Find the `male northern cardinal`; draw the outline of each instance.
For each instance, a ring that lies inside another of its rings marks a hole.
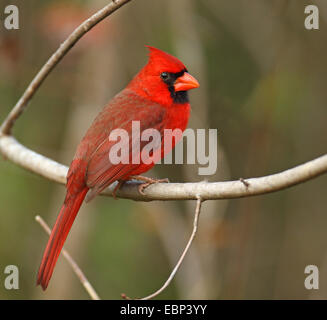
[[[80,143],[68,171],[66,188],[67,190],[65,199],[52,231],[46,247],[38,273],[37,282],[45,291],[47,287],[62,248],[83,200],[88,192],[88,201],[94,197],[111,184],[116,181],[122,182],[147,171],[153,167],[154,163],[145,163],[145,161],[113,164],[108,154],[115,143],[108,138],[112,130],[119,128],[124,129],[131,133],[131,121],[139,121],[141,133],[148,129],[157,129],[163,139],[164,129],[180,129],[184,131],[188,122],[190,111],[190,106],[187,93],[188,90],[199,87],[198,81],[188,73],[183,63],[173,56],[153,47],[148,47],[150,53],[148,62],[126,87],[111,100],[97,116]],[[170,150],[165,150],[161,144],[155,152],[161,158],[174,147],[178,138],[172,141]],[[158,181],[143,177],[137,177],[147,182],[145,186]],[[141,141],[141,149],[135,151],[140,155],[144,146]],[[128,142],[130,146],[134,142],[130,136]],[[129,154],[130,159],[135,156],[130,149]]]

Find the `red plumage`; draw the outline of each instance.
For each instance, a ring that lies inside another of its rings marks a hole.
[[[116,142],[112,142],[108,138],[112,130],[119,128],[131,133],[131,121],[140,121],[140,132],[150,128],[158,130],[162,138],[164,129],[180,129],[184,131],[187,125],[190,111],[190,107],[187,97],[186,91],[199,86],[198,82],[188,74],[184,65],[176,58],[156,48],[148,47],[150,51],[150,56],[147,64],[133,79],[128,86],[113,98],[98,115],[80,143],[78,147],[68,172],[66,185],[67,191],[65,200],[52,231],[42,259],[37,278],[37,284],[41,284],[42,288],[46,289],[53,272],[56,262],[79,209],[87,193],[89,201],[109,185],[118,180],[127,180],[131,176],[138,175],[147,171],[153,167],[154,163],[147,164],[142,162],[134,164],[130,162],[126,164],[120,163],[116,164],[110,163],[109,154],[112,147]],[[162,145],[160,150],[155,150],[159,157],[163,157],[169,150],[164,151]],[[132,152],[133,148],[129,148],[129,157],[131,161],[133,156]],[[131,147],[134,143],[131,138],[127,143]],[[177,141],[173,140],[172,149]],[[141,141],[140,150],[144,146]]]

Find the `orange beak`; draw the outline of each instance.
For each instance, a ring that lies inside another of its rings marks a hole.
[[[198,88],[200,85],[198,81],[192,76],[189,73],[185,72],[184,74],[175,81],[174,88],[176,92],[179,91],[186,91],[191,89]]]

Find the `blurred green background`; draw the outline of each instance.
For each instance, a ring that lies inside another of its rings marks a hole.
[[[207,177],[211,182],[272,174],[312,159],[326,152],[327,140],[327,59],[327,1],[311,1],[320,8],[320,30],[310,32],[304,28],[304,8],[308,1],[296,0],[155,0],[134,0],[94,28],[70,52],[45,81],[14,128],[14,134],[18,140],[33,150],[68,165],[82,136],[101,107],[129,82],[132,76],[147,62],[146,44],[155,46],[179,57],[202,85],[191,93],[192,111],[189,128],[218,128],[219,162],[216,175]],[[197,239],[172,285],[158,298],[188,299],[296,299],[327,298],[326,175],[306,183],[274,194],[229,201],[213,201],[204,203]],[[81,209],[65,245],[103,299],[119,299],[122,292],[133,297],[142,297],[154,291],[163,284],[177,260],[191,231],[195,202],[159,202],[143,203],[99,197]],[[0,161],[0,299],[89,299],[87,294],[64,259],[60,258],[49,287],[45,293],[35,286],[36,275],[47,237],[34,218],[38,213],[52,226],[61,206],[65,191],[64,187],[26,171],[7,161]],[[0,122],[4,119],[38,70],[70,32],[92,13],[108,3],[104,0],[90,1],[0,0]],[[168,178],[174,182],[203,180],[194,165],[159,165],[149,175]],[[16,4],[20,11],[20,30],[7,30],[3,27],[4,9],[7,4]],[[304,288],[304,267],[310,264],[318,265],[320,272],[320,290],[309,291]],[[18,265],[20,272],[20,289],[8,291],[2,285],[5,279],[4,268],[11,264]]]

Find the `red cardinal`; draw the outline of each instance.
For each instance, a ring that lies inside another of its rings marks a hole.
[[[110,160],[109,153],[115,143],[108,138],[112,130],[119,128],[131,133],[131,121],[140,121],[140,133],[147,129],[157,129],[163,139],[164,129],[180,129],[184,131],[188,123],[190,108],[187,91],[200,86],[197,80],[190,75],[183,63],[176,58],[154,47],[149,47],[150,55],[148,63],[133,79],[126,88],[116,95],[104,108],[98,115],[80,143],[68,172],[66,186],[67,190],[65,199],[47,244],[38,273],[37,282],[45,291],[51,278],[56,262],[79,209],[87,193],[89,201],[112,183],[118,180],[119,184],[152,168],[154,164],[146,161],[113,164]],[[161,146],[153,152],[159,154],[159,158],[164,156],[168,151]],[[136,177],[146,182],[145,186],[158,181],[144,177]],[[140,155],[145,143],[140,142],[140,150],[135,151]],[[175,146],[178,139],[174,139],[171,148]],[[129,158],[136,156],[129,151]],[[130,138],[128,142],[130,146],[134,141]]]

